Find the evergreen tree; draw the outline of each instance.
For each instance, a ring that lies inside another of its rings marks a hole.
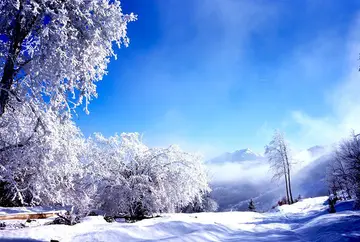
[[[254,212],[256,208],[255,207],[253,200],[251,199],[249,202],[248,208],[249,210]]]

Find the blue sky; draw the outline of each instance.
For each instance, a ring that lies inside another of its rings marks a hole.
[[[143,132],[145,142],[152,146],[164,146],[175,143],[190,151],[201,151],[208,157],[226,151],[231,151],[247,147],[262,153],[263,148],[270,138],[274,128],[282,129],[296,149],[302,149],[317,144],[327,144],[347,135],[351,128],[358,129],[357,107],[360,102],[356,90],[360,78],[357,73],[360,37],[359,1],[317,0],[300,1],[230,0],[122,0],[123,11],[138,13],[138,20],[128,25],[129,46],[116,51],[118,59],[112,60],[108,68],[109,73],[98,85],[99,97],[91,102],[89,115],[80,112],[76,121],[86,135],[99,131],[107,135],[124,132]]]

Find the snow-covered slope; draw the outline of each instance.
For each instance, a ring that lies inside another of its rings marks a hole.
[[[294,175],[294,184],[297,191],[305,196],[310,197],[322,195],[328,195],[328,185],[326,181],[326,172],[327,168],[332,160],[334,159],[333,154],[329,153],[319,157],[310,163]]]
[[[104,221],[103,217],[88,217],[81,223],[74,226],[56,225],[41,226],[37,227],[12,230],[0,230],[0,241],[49,241],[55,239],[63,242],[68,241],[141,241],[268,241],[325,241],[329,242],[342,241],[360,241],[360,211],[351,211],[352,202],[346,202],[336,205],[338,213],[330,214],[326,211],[327,207],[325,203],[327,197],[317,197],[319,198],[306,199],[290,206],[285,205],[269,213],[241,212],[208,213],[194,214],[166,214],[159,218],[150,219],[131,224],[115,222],[110,224]]]

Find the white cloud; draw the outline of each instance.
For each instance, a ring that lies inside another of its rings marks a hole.
[[[331,144],[349,135],[351,130],[360,131],[360,97],[359,93],[360,87],[360,74],[358,70],[359,63],[358,56],[360,52],[360,16],[355,22],[350,32],[346,46],[347,53],[345,73],[340,79],[335,87],[328,93],[324,93],[324,98],[328,103],[330,107],[330,113],[325,116],[316,117],[308,114],[302,111],[293,111],[291,114],[291,119],[299,126],[299,132],[291,139],[301,147],[318,144],[323,145]],[[326,65],[325,61],[322,65]],[[339,70],[341,70],[341,66],[339,66]]]

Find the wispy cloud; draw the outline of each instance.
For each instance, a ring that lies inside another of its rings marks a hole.
[[[360,97],[359,93],[360,87],[360,74],[358,70],[359,64],[358,58],[360,51],[360,17],[358,17],[354,23],[345,43],[346,57],[345,67],[342,75],[335,86],[329,91],[324,93],[323,99],[328,103],[329,111],[326,115],[311,115],[300,110],[293,111],[291,114],[291,120],[297,125],[298,131],[291,139],[301,147],[319,144],[330,144],[348,136],[351,130],[360,131]],[[321,65],[326,65],[326,60]],[[315,68],[312,72],[317,72]],[[341,69],[342,65],[337,68]],[[326,90],[326,85],[323,89]]]
[[[243,136],[240,130],[248,128],[235,126],[237,121],[251,119],[240,114],[241,110],[231,110],[231,95],[240,95],[232,90],[247,86],[237,84],[249,82],[242,76],[249,64],[247,47],[257,33],[276,31],[284,9],[275,4],[265,4],[261,1],[240,1],[224,0],[204,1],[196,0],[187,3],[187,11],[167,11],[183,7],[178,1],[170,1],[162,4],[160,20],[164,35],[159,38],[158,47],[147,57],[143,68],[137,71],[142,88],[136,90],[136,95],[141,95],[151,102],[155,100],[168,100],[170,104],[157,102],[157,118],[152,120],[145,132],[145,138],[149,145],[162,146],[177,142],[185,150],[202,152],[208,159],[224,151],[230,151],[248,146],[259,150],[270,140],[274,128],[279,128],[288,133],[295,150],[308,148],[313,145],[329,144],[349,134],[350,129],[360,129],[360,96],[358,92],[360,85],[360,77],[357,69],[360,38],[358,31],[360,25],[357,19],[353,25],[352,30],[345,38],[336,28],[322,29],[312,37],[300,42],[296,48],[282,56],[280,64],[273,64],[276,69],[262,75],[261,70],[256,69],[258,75],[269,79],[268,84],[261,86],[260,94],[267,88],[277,88],[279,95],[283,95],[283,100],[293,99],[294,103],[289,104],[284,110],[280,110],[277,117],[269,117],[269,123],[264,116],[260,116],[258,131],[254,130],[253,137]],[[201,126],[201,119],[194,120],[192,116],[200,116],[207,125]],[[217,131],[223,129],[226,133],[223,138]],[[317,90],[323,90],[323,94],[311,90],[312,86]],[[258,90],[251,90],[251,95],[258,95]],[[170,63],[163,62],[169,58],[176,59]],[[191,100],[191,107],[187,107],[187,100]],[[217,113],[227,115],[219,119]],[[177,66],[176,58],[182,60]],[[231,127],[238,130],[231,133]],[[259,147],[251,147],[256,142]],[[182,61],[187,56],[188,62]],[[297,89],[303,90],[300,94]]]
[[[160,95],[176,105],[170,106],[163,104],[166,108],[155,122],[145,133],[149,144],[160,145],[166,145],[170,143],[176,143],[187,149],[199,151],[209,158],[222,152],[234,149],[235,144],[225,140],[220,141],[220,137],[209,129],[211,125],[216,133],[231,121],[238,119],[240,115],[222,109],[231,109],[230,100],[234,83],[247,82],[247,80],[241,78],[242,69],[246,70],[244,63],[247,63],[246,47],[254,34],[263,31],[268,31],[279,21],[276,14],[278,10],[276,4],[265,4],[261,1],[245,0],[247,1],[219,0],[209,1],[196,0],[187,2],[185,11],[182,2],[174,1],[163,1],[160,11],[160,20],[164,35],[159,38],[159,47],[147,59],[145,67],[138,72],[144,77],[144,86],[151,82],[151,87],[143,88],[139,94],[145,96],[149,99],[156,99]],[[227,114],[225,118],[216,123],[213,119],[220,120],[216,113]],[[205,122],[213,124],[206,127],[199,124],[200,117]],[[203,129],[201,133],[194,138],[193,129]],[[176,113],[177,117],[172,116],[173,123],[168,120],[171,113]],[[176,63],[176,59],[182,60],[186,57],[188,61]],[[169,63],[163,61],[169,58],[175,61]],[[182,9],[182,11],[169,11],[169,9]],[[191,107],[185,108],[189,103],[191,99]],[[192,120],[195,115],[197,120]]]

